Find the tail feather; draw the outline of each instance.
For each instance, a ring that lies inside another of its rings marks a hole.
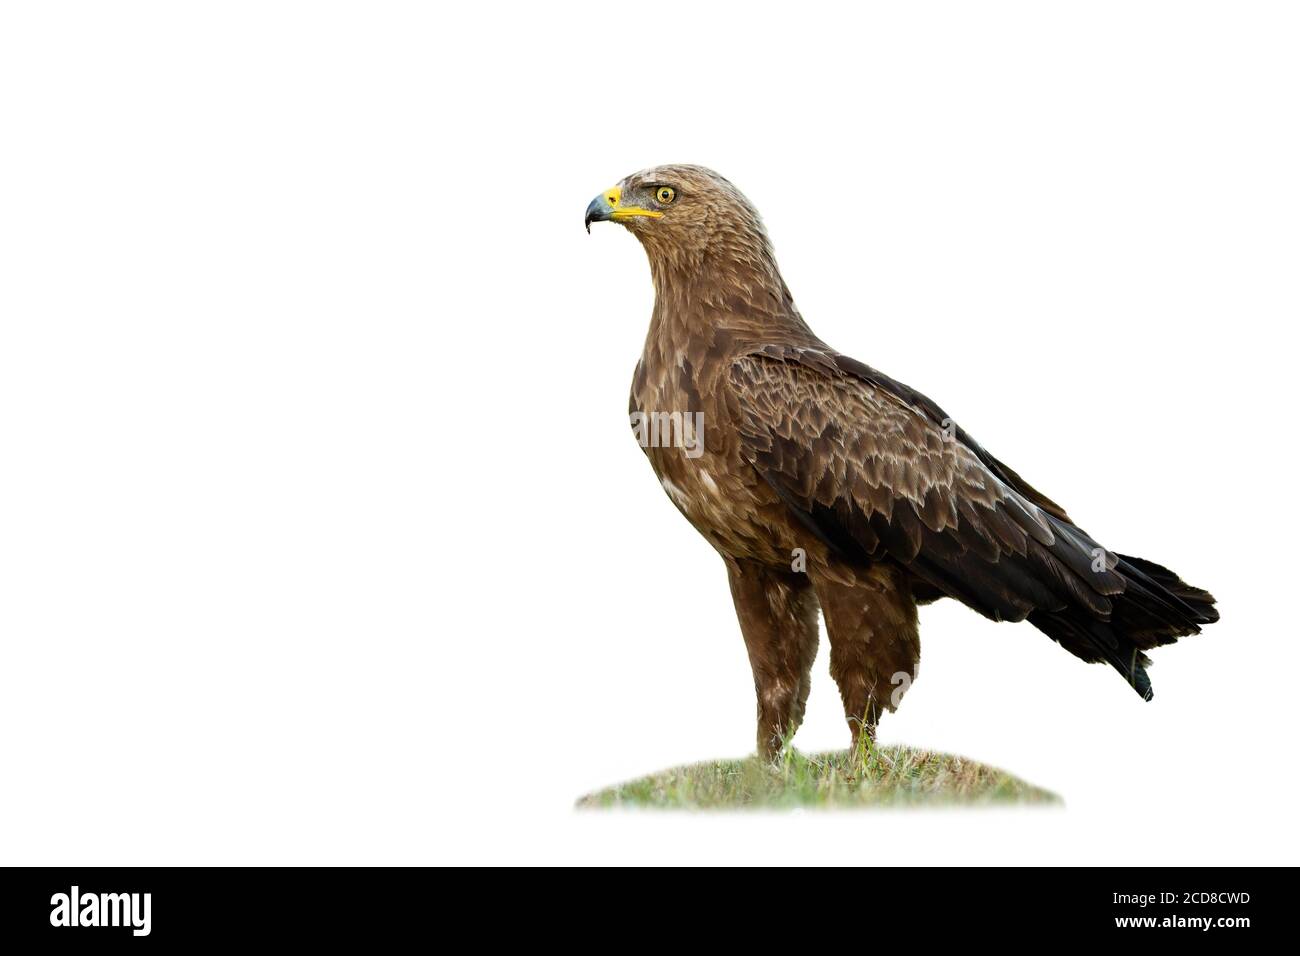
[[[1154,695],[1146,669],[1152,662],[1142,651],[1173,642],[1184,636],[1199,633],[1202,625],[1213,623],[1219,618],[1214,599],[1208,592],[1185,583],[1172,571],[1152,561],[1119,554],[1115,569],[1125,580],[1124,592],[1113,597],[1109,620],[1102,620],[1080,608],[1070,607],[1054,611],[1034,611],[1027,619],[1076,656],[1091,662],[1105,661],[1121,674],[1141,697],[1149,701]]]
[[[1119,555],[1120,561],[1130,566],[1130,574],[1135,571],[1145,576],[1178,600],[1185,610],[1190,611],[1197,624],[1209,624],[1219,621],[1219,614],[1215,606],[1215,599],[1209,592],[1185,583],[1172,571],[1156,563],[1136,557]]]

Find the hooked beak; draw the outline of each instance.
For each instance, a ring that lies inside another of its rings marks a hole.
[[[607,221],[611,219],[613,210],[606,198],[606,194],[602,194],[593,199],[587,208],[584,220],[586,231],[590,234],[590,226],[593,221]]]
[[[635,217],[661,218],[664,213],[637,206],[626,206],[622,204],[621,187],[616,186],[598,195],[587,207],[584,224],[589,234],[592,221],[610,221],[621,222]]]

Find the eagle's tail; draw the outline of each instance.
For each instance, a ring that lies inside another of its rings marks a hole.
[[[1083,660],[1109,662],[1145,700],[1151,700],[1153,693],[1146,667],[1151,663],[1143,651],[1200,631],[1201,626],[1219,620],[1213,596],[1182,581],[1174,572],[1151,561],[1118,554],[1115,569],[1125,580],[1124,592],[1112,598],[1112,611],[1109,621],[1100,620],[1082,609],[1069,608],[1058,611],[1034,611],[1028,620]]]

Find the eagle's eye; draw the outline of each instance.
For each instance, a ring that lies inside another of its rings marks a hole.
[[[660,186],[656,191],[656,198],[659,204],[664,205],[671,204],[675,198],[675,191],[672,187],[666,186]]]

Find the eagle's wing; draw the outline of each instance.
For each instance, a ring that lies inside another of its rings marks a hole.
[[[801,521],[838,555],[852,561],[893,560],[938,590],[996,620],[1029,620],[1083,660],[1111,662],[1143,696],[1151,696],[1140,650],[1194,631],[1206,613],[1185,603],[1204,593],[1178,594],[1157,564],[1141,568],[1122,556],[1110,555],[1069,520],[1062,509],[1031,488],[955,426],[932,401],[855,361],[834,352],[772,345],[735,360],[730,369],[730,396],[743,454]]]

